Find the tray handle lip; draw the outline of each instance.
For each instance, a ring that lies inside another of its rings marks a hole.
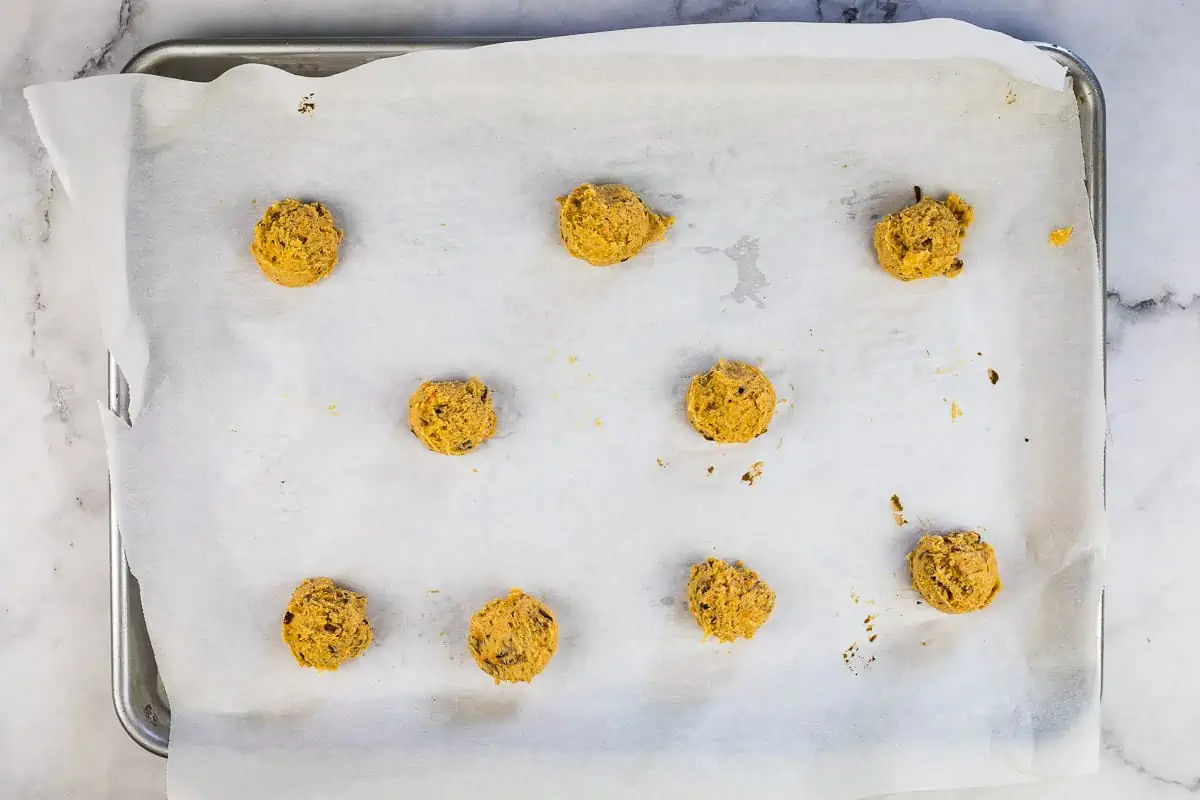
[[[465,48],[540,38],[531,36],[476,36],[366,37],[237,37],[216,39],[188,38],[169,39],[146,47],[137,53],[122,69],[123,74],[152,72],[161,64],[171,59],[196,55],[207,55],[260,57],[275,54],[287,54],[300,47],[315,53],[350,53],[376,54],[380,57],[394,56],[397,45],[408,48],[407,52],[429,49]]]
[[[1063,46],[1045,42],[1031,41],[1032,45],[1050,54],[1066,67],[1075,84],[1076,96],[1092,107],[1092,128],[1090,132],[1091,158],[1088,166],[1089,190],[1093,213],[1093,223],[1102,277],[1106,277],[1106,102],[1102,86],[1095,72],[1085,60],[1073,51]]]
[[[112,702],[118,721],[132,740],[150,753],[163,757],[167,755],[170,718],[170,709],[153,697],[145,704],[140,715],[136,709],[134,695],[134,682],[131,667],[134,633],[131,629],[131,608],[134,601],[134,579],[123,550],[116,510],[111,474],[109,481],[110,579],[111,657]],[[128,421],[128,387],[113,356],[108,353],[108,409]],[[166,721],[155,726],[151,718],[157,718]]]
[[[132,679],[128,673],[129,667],[130,634],[127,623],[113,628],[112,698],[115,714],[122,727],[134,742],[147,751],[160,757],[167,757],[169,730],[169,710],[165,708],[156,708],[154,703],[146,703],[146,716],[139,715],[135,709]],[[124,610],[130,601],[128,583],[132,578],[121,547],[119,533],[113,532],[112,543],[114,567],[111,587],[113,614],[127,618]],[[165,728],[155,727],[146,717],[151,714],[166,717],[167,721]]]
[[[1065,61],[1069,71],[1077,77],[1082,77],[1087,88],[1094,95],[1099,115],[1103,117],[1105,106],[1103,93],[1101,84],[1095,72],[1085,60],[1072,50],[1064,46],[1043,41],[1029,40],[1029,44],[1041,50],[1054,53],[1061,57],[1060,62]]]

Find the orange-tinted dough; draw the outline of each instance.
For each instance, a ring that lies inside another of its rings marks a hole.
[[[329,578],[305,579],[293,593],[282,619],[282,636],[298,664],[320,670],[334,671],[346,661],[361,655],[372,641],[373,633],[366,616],[367,597],[339,587]]]
[[[286,287],[299,287],[312,284],[326,277],[338,262],[338,247],[343,237],[343,231],[335,227],[331,212],[321,203],[305,203],[289,198],[270,205],[255,226],[251,251],[262,272],[273,282]]]
[[[1072,237],[1073,231],[1073,227],[1066,227],[1052,230],[1048,236],[1048,243],[1054,247],[1062,247],[1069,243]]]
[[[745,443],[764,433],[772,420],[776,404],[776,395],[768,378],[757,368],[748,364],[721,359],[716,366],[707,372],[693,377],[686,396],[686,408],[689,421],[695,430],[708,440],[723,443]]]
[[[879,262],[883,269],[903,281],[940,276],[955,278],[962,270],[962,262],[958,257],[969,226],[973,220],[973,209],[958,196],[952,193],[943,203],[927,197],[901,211],[885,216],[875,227],[874,242]]]
[[[565,246],[570,254],[595,266],[610,266],[627,260],[635,255],[644,247],[663,238],[666,230],[674,221],[673,217],[656,215],[630,188],[618,184],[601,185],[583,184],[564,197],[558,198],[560,235]]]
[[[477,378],[473,377],[465,381],[424,382],[411,397],[409,404],[409,424],[414,435],[432,451],[449,455],[462,455],[473,450],[496,432],[497,420],[492,404],[491,393],[487,386]]]
[[[925,535],[907,558],[911,572],[913,586],[931,606],[940,611],[952,614],[968,613],[982,609],[991,603],[1002,587],[994,550],[975,531],[964,531],[940,535]]]
[[[716,558],[710,558],[691,567],[687,591],[688,607],[706,638],[713,635],[723,642],[732,642],[739,638],[752,638],[759,627],[766,622],[774,608],[775,594],[754,572],[744,567],[740,561],[730,564]]]
[[[479,667],[494,679],[496,684],[503,682],[529,682],[547,666],[557,649],[558,627],[554,616],[545,605],[518,589],[512,589],[506,597],[493,599],[471,617],[467,641],[468,649]]]

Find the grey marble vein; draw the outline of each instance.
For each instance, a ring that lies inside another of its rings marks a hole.
[[[1106,295],[1108,316],[1105,334],[1106,347],[1110,356],[1122,351],[1129,327],[1183,313],[1200,311],[1200,305],[1196,301],[1200,298],[1200,294],[1184,298],[1169,289],[1161,295],[1134,301],[1126,301],[1119,292],[1109,290]]]
[[[131,34],[136,16],[144,9],[143,0],[121,0],[117,13],[116,24],[107,39],[84,63],[74,74],[75,79],[99,74],[108,70],[112,65],[115,51],[125,38]]]
[[[757,4],[748,0],[676,0],[674,7],[675,16],[680,22],[689,23],[748,21],[759,19],[760,13]]]
[[[1200,776],[1182,780],[1162,776],[1146,768],[1143,764],[1127,755],[1125,748],[1114,732],[1106,729],[1102,731],[1101,741],[1103,749],[1139,775],[1155,782],[1181,788],[1190,793],[1200,793]]]
[[[1177,311],[1187,311],[1200,299],[1200,295],[1194,295],[1185,299],[1175,294],[1172,290],[1168,289],[1162,295],[1131,302],[1127,301],[1116,291],[1108,291],[1106,296],[1110,303],[1118,307],[1121,311],[1134,318]]]
[[[47,310],[40,268],[36,264],[30,271],[32,298],[27,316],[29,342],[28,355],[46,381],[46,397],[50,406],[49,416],[58,419],[66,428],[64,435],[67,444],[71,444],[79,436],[72,423],[71,400],[75,393],[71,383],[58,380],[54,377],[54,365],[40,353],[40,315]],[[37,225],[36,240],[44,252],[53,234],[51,210],[55,192],[45,150],[38,143],[27,117],[14,115],[11,128],[6,131],[8,138],[28,152],[36,190],[36,203],[33,211]],[[88,77],[107,71],[112,67],[118,47],[132,35],[134,22],[138,13],[144,8],[142,0],[122,0],[117,10],[115,23],[100,46],[72,73],[74,78]],[[7,88],[6,95],[16,94],[22,88],[20,83]],[[28,56],[23,56],[22,63],[28,73],[30,62]]]
[[[848,2],[832,0],[815,0],[815,19],[820,22],[831,21],[838,21],[846,23],[863,23],[892,22],[898,19],[902,8],[907,7],[910,12],[923,16],[919,5],[911,0],[859,0],[855,2]],[[910,13],[904,18],[913,18]]]

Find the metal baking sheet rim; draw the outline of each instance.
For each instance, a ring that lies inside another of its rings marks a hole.
[[[176,40],[153,45],[132,58],[123,72],[161,74],[207,80],[240,63],[261,63],[304,74],[328,74],[373,60],[428,49],[463,48],[498,42],[506,39],[450,39]],[[137,582],[127,566],[116,518],[115,501],[110,481],[109,506],[112,688],[115,713],[129,736],[145,750],[163,757],[167,755],[170,725],[170,708],[147,634]],[[1101,286],[1106,289],[1106,171],[1105,102],[1099,82],[1090,67],[1071,51],[1057,45],[1033,42],[1067,68],[1079,106],[1087,188],[1091,201]],[[108,360],[108,409],[128,419],[128,388],[117,364],[110,354]],[[1103,689],[1103,639],[1104,599],[1097,610],[1100,616],[1101,693]]]

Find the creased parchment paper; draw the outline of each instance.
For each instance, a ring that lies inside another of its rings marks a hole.
[[[961,24],[941,21],[883,28],[755,24],[636,31],[405,56],[325,79],[301,79],[264,67],[239,67],[208,86],[131,75],[30,88],[29,103],[58,173],[87,229],[105,336],[134,388],[133,428],[107,416],[119,519],[173,711],[169,787],[173,798],[445,797],[848,798],[889,791],[1011,782],[1091,770],[1097,760],[1103,419],[1100,284],[1084,186],[1077,110],[1059,66],[1029,46]],[[582,181],[626,183],[677,222],[665,241],[615,269],[570,260],[557,239],[555,198]],[[914,185],[939,198],[954,190],[976,207],[960,278],[902,284],[875,267],[870,236],[876,218],[912,202]],[[307,576],[328,576],[366,593],[378,643],[333,675],[298,668],[280,639],[279,620],[293,586]],[[470,613],[515,585],[543,598],[559,615],[561,649],[534,684],[496,687],[468,658],[463,640]],[[253,225],[268,203],[289,196],[326,202],[346,231],[341,263],[330,279],[300,291],[265,281],[247,251]],[[909,589],[904,557],[923,530],[977,529],[995,546],[1006,588],[986,612],[953,618],[931,610]],[[759,363],[783,399],[769,432],[748,446],[713,446],[690,430],[681,408],[686,381],[722,356]],[[689,563],[711,555],[744,560],[778,591],[775,614],[751,643],[704,643],[682,600]],[[455,459],[427,453],[405,428],[406,399],[420,381],[475,375],[495,388],[501,432],[476,453]],[[1068,247],[1049,247],[1050,229],[1075,226]],[[903,502],[903,527],[892,520],[891,494]],[[741,477],[759,460],[764,474],[750,486]]]

